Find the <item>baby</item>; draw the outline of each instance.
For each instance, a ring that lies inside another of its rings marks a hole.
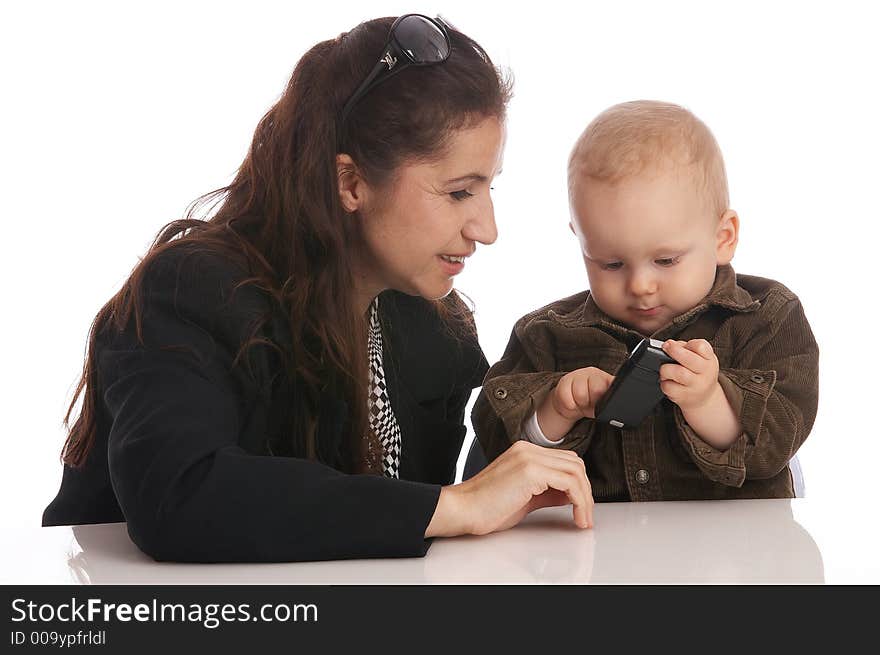
[[[720,149],[706,125],[685,108],[666,103],[639,100],[616,105],[601,113],[580,136],[570,156],[568,173],[572,231],[578,239],[589,282],[589,290],[554,302],[518,320],[502,359],[489,370],[472,414],[476,435],[490,461],[519,438],[550,447],[573,449],[583,457],[595,501],[622,501],[787,497],[795,496],[789,462],[808,435],[815,418],[818,396],[818,348],[797,296],[778,281],[734,273],[730,264],[738,242],[739,216],[729,207],[726,174]],[[619,428],[595,421],[595,408],[631,349],[646,335],[663,342],[663,350],[677,362],[660,367],[662,401],[639,426]]]

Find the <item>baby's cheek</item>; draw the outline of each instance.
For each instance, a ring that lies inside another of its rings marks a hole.
[[[593,286],[591,289],[591,293],[596,304],[603,312],[612,316],[616,313],[616,307],[613,301],[614,295],[604,286]]]

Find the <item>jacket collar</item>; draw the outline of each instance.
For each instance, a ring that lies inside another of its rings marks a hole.
[[[658,335],[676,332],[692,322],[711,307],[719,307],[737,313],[746,313],[754,311],[760,307],[760,303],[752,298],[746,290],[736,284],[736,274],[730,264],[717,267],[714,283],[709,292],[697,306],[674,318],[671,322],[657,331]],[[556,317],[573,326],[585,327],[592,326],[603,326],[618,332],[634,332],[629,328],[622,325],[602,311],[595,302],[591,293],[587,292],[587,297],[581,312],[573,312],[567,317]]]

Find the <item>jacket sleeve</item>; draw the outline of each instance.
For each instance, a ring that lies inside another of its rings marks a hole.
[[[473,427],[488,461],[494,460],[514,442],[522,438],[523,424],[537,409],[542,401],[567,372],[558,371],[547,331],[540,324],[535,312],[517,320],[502,358],[489,369],[472,412]],[[595,429],[595,421],[587,417],[577,422],[556,447],[574,450],[580,454],[586,451]]]
[[[746,479],[763,479],[775,476],[783,470],[809,434],[816,416],[818,401],[818,347],[800,302],[794,294],[786,289],[769,295],[760,311],[766,316],[766,323],[755,331],[733,356],[734,367],[721,368],[718,381],[742,424],[742,435],[726,450],[720,451],[703,441],[687,424],[680,409],[674,405],[675,421],[684,445],[699,468],[712,480],[739,488]]]
[[[103,398],[112,419],[108,450],[111,481],[134,543],[157,560],[220,562],[283,561],[424,555],[430,543],[423,538],[439,497],[439,486],[387,479],[372,475],[346,475],[315,461],[289,457],[253,455],[239,445],[240,432],[251,405],[231,370],[249,314],[248,307],[260,304],[262,296],[251,287],[243,287],[233,296],[227,273],[218,267],[197,266],[189,275],[166,270],[148,277],[144,297],[143,343],[135,339],[131,329],[111,340],[100,353],[99,372]]]

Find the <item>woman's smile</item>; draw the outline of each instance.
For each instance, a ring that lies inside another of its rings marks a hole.
[[[465,259],[471,255],[439,255],[442,270],[449,276],[455,276],[462,272],[465,266]]]

